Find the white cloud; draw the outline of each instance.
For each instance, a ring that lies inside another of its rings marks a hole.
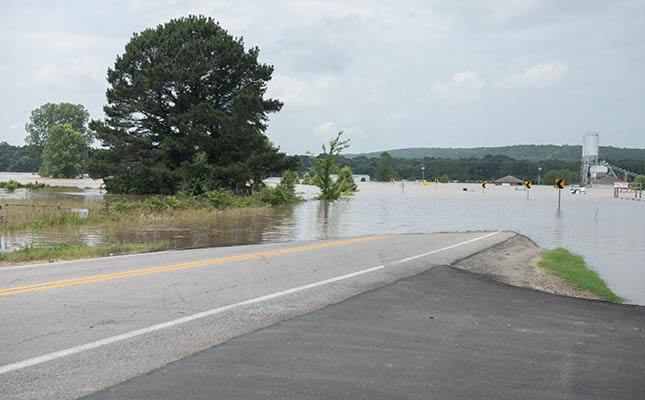
[[[357,136],[361,138],[365,138],[366,136],[364,132],[361,128],[351,127],[340,127],[336,124],[332,122],[328,121],[317,126],[314,130],[315,135],[322,138],[330,139],[336,137],[339,131],[344,131],[343,139],[350,139]]]
[[[319,137],[327,138],[331,138],[335,136],[340,130],[334,123],[328,121],[321,124],[317,126],[314,130],[315,135]]]
[[[80,34],[68,32],[54,31],[37,31],[28,34],[29,46],[33,46],[44,52],[52,52],[58,54],[76,54],[100,51],[114,51],[123,47],[123,38],[85,34]]]
[[[86,80],[88,79],[97,83],[102,82],[107,68],[106,64],[100,61],[96,57],[90,56],[85,56],[73,60],[68,64],[47,63],[35,71],[32,77],[34,83],[41,85],[73,85],[75,81],[81,79]]]
[[[505,83],[510,86],[531,87],[539,87],[552,85],[561,79],[567,68],[564,63],[556,62],[552,62],[550,63],[542,63],[527,68],[522,72],[509,75],[504,80]]]
[[[18,123],[12,123],[8,128],[8,129],[13,130],[20,129],[24,127],[24,124]]]
[[[479,91],[484,87],[484,81],[476,72],[470,71],[463,71],[455,74],[452,79],[446,82],[439,81],[435,82],[432,89],[435,94],[450,100],[453,104],[474,100],[478,97]]]
[[[284,102],[285,106],[285,110],[297,110],[316,109],[327,103],[332,92],[332,87],[335,81],[334,77],[330,75],[324,75],[315,77],[309,81],[300,80],[289,76],[279,74],[274,76],[268,85],[267,95],[278,99]]]

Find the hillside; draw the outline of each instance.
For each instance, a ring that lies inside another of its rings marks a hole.
[[[406,159],[419,159],[427,157],[454,159],[465,158],[476,158],[480,159],[488,155],[500,155],[520,160],[524,159],[536,161],[547,160],[580,161],[582,150],[582,145],[511,145],[513,146],[493,147],[459,148],[411,148],[386,150],[392,157]],[[600,146],[600,158],[610,160],[645,160],[645,149],[629,148],[621,148],[610,146]],[[345,155],[349,158],[364,156],[370,158],[377,158],[382,152],[377,152]]]

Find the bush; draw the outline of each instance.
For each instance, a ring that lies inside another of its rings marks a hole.
[[[640,183],[643,188],[645,188],[645,175],[639,175],[639,176],[635,178],[634,182],[636,183]]]
[[[216,189],[205,193],[209,203],[211,206],[220,209],[231,207],[234,203],[234,199],[232,191],[225,189]]]
[[[295,193],[295,183],[298,179],[297,172],[288,170],[283,173],[281,181],[275,188],[265,187],[259,193],[258,198],[261,202],[272,205],[288,204],[300,201],[300,198],[297,197]]]
[[[303,176],[302,179],[302,184],[305,185],[314,185],[314,181],[313,179],[307,171]]]
[[[336,184],[340,186],[340,191],[343,193],[347,193],[356,192],[358,188],[354,181],[353,175],[350,167],[346,166],[340,170]]]
[[[10,180],[5,182],[0,182],[0,188],[3,188],[10,192],[15,190],[16,189],[21,187],[22,185],[16,181],[14,180]]]

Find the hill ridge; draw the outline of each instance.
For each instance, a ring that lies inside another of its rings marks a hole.
[[[522,159],[538,161],[545,160],[579,161],[581,157],[582,145],[546,145],[522,144],[520,145],[464,148],[452,147],[443,148],[439,147],[411,147],[364,153],[346,154],[346,158],[354,158],[363,156],[369,158],[379,157],[385,151],[389,153],[393,158],[412,159],[418,159],[427,157],[455,159],[464,158],[483,158],[487,155],[498,156],[505,156],[516,159]],[[645,149],[635,148],[623,148],[612,146],[600,146],[599,153],[601,159],[616,160],[645,160]]]

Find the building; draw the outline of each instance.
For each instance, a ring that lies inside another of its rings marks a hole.
[[[511,175],[508,175],[504,177],[493,182],[497,186],[503,185],[501,186],[522,186],[524,185],[524,181],[517,178]]]

